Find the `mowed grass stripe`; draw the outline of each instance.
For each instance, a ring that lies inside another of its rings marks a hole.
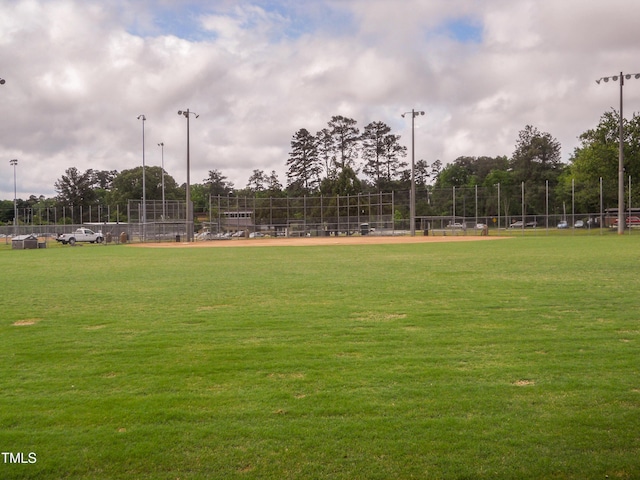
[[[0,266],[4,273],[0,349],[0,445],[5,452],[37,452],[37,464],[0,464],[1,478],[368,478],[636,478],[640,469],[640,412],[638,294],[639,238],[608,237],[516,238],[497,242],[397,245],[183,249],[146,249],[112,246],[0,252]]]

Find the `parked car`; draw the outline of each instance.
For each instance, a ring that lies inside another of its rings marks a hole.
[[[564,229],[568,228],[568,222],[566,221],[560,221],[557,226],[558,229]]]
[[[625,222],[627,227],[640,227],[640,217],[636,216],[626,216],[625,218]],[[616,218],[613,223],[612,225],[613,227],[617,227],[618,223],[618,219]]]
[[[72,246],[76,244],[76,242],[103,243],[104,239],[102,232],[94,232],[87,228],[78,228],[75,232],[66,234],[62,234],[56,237],[56,241],[66,245],[67,243]]]
[[[575,228],[584,228],[585,226],[585,224],[583,220],[579,220],[575,222],[574,227]]]
[[[453,223],[449,223],[447,226],[447,228],[458,229],[466,230],[466,225],[465,225],[461,223],[455,222]]]
[[[521,221],[517,221],[508,226],[510,227],[508,228],[515,228],[513,229],[519,228],[523,228],[523,222]],[[525,228],[535,228],[537,227],[537,223],[536,221],[532,221],[530,222],[526,222],[524,225]]]
[[[199,233],[195,236],[196,241],[197,240],[210,240],[213,238],[213,234],[211,232],[207,231]]]

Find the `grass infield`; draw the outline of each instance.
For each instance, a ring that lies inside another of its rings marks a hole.
[[[0,341],[0,478],[6,479],[497,479],[640,479],[640,236],[524,237],[490,242],[235,248],[149,249],[113,245],[0,251],[2,282]]]

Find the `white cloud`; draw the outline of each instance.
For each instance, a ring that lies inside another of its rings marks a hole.
[[[416,158],[449,162],[461,155],[511,155],[519,130],[529,123],[554,135],[562,144],[565,159],[577,145],[577,136],[596,124],[601,114],[618,103],[617,88],[610,83],[596,86],[594,79],[621,71],[640,72],[636,51],[639,38],[634,21],[640,13],[640,4],[618,0],[609,3],[547,0],[528,1],[418,0],[346,0],[217,2],[213,10],[209,2],[147,1],[14,0],[0,3],[0,76],[8,81],[0,89],[4,114],[0,119],[0,146],[7,160],[0,164],[0,199],[13,197],[13,173],[8,160],[18,157],[18,195],[24,198],[31,194],[54,195],[53,185],[68,167],[123,170],[141,165],[141,125],[135,116],[145,113],[146,162],[152,166],[160,163],[159,141],[165,142],[165,168],[179,183],[185,180],[186,124],[176,111],[189,108],[201,115],[191,119],[192,181],[201,182],[212,168],[220,170],[239,187],[243,187],[253,169],[276,170],[285,184],[285,164],[292,135],[302,127],[314,132],[324,127],[333,114],[355,117],[361,129],[370,121],[385,121],[410,144],[410,123],[399,114],[415,107],[428,113],[416,120]],[[640,110],[640,82],[631,81],[625,86],[625,112]],[[466,24],[472,29],[465,39]]]

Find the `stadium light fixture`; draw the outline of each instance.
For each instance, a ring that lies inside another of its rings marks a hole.
[[[412,108],[412,111],[401,114],[401,118],[405,118],[405,115],[411,114],[412,149],[411,162],[411,181],[410,204],[410,235],[415,236],[415,162],[415,134],[414,136],[415,128],[415,117],[421,115],[425,115],[425,111],[417,111]]]
[[[193,241],[193,220],[192,216],[193,214],[191,206],[190,181],[190,116],[193,115],[198,119],[199,115],[187,109],[185,110],[179,110],[177,114],[185,117],[187,121],[187,166],[186,189],[186,203],[187,241],[189,242]]]
[[[620,76],[616,75],[609,77],[603,77],[596,80],[597,85],[602,81],[608,83],[610,79],[615,82],[619,80],[620,90],[620,105],[619,128],[619,147],[618,182],[618,223],[617,230],[618,234],[623,234],[625,227],[624,202],[624,154],[623,147],[624,143],[623,116],[623,93],[624,79],[632,79],[630,78],[640,79],[640,73],[632,74],[624,74],[620,71]]]

